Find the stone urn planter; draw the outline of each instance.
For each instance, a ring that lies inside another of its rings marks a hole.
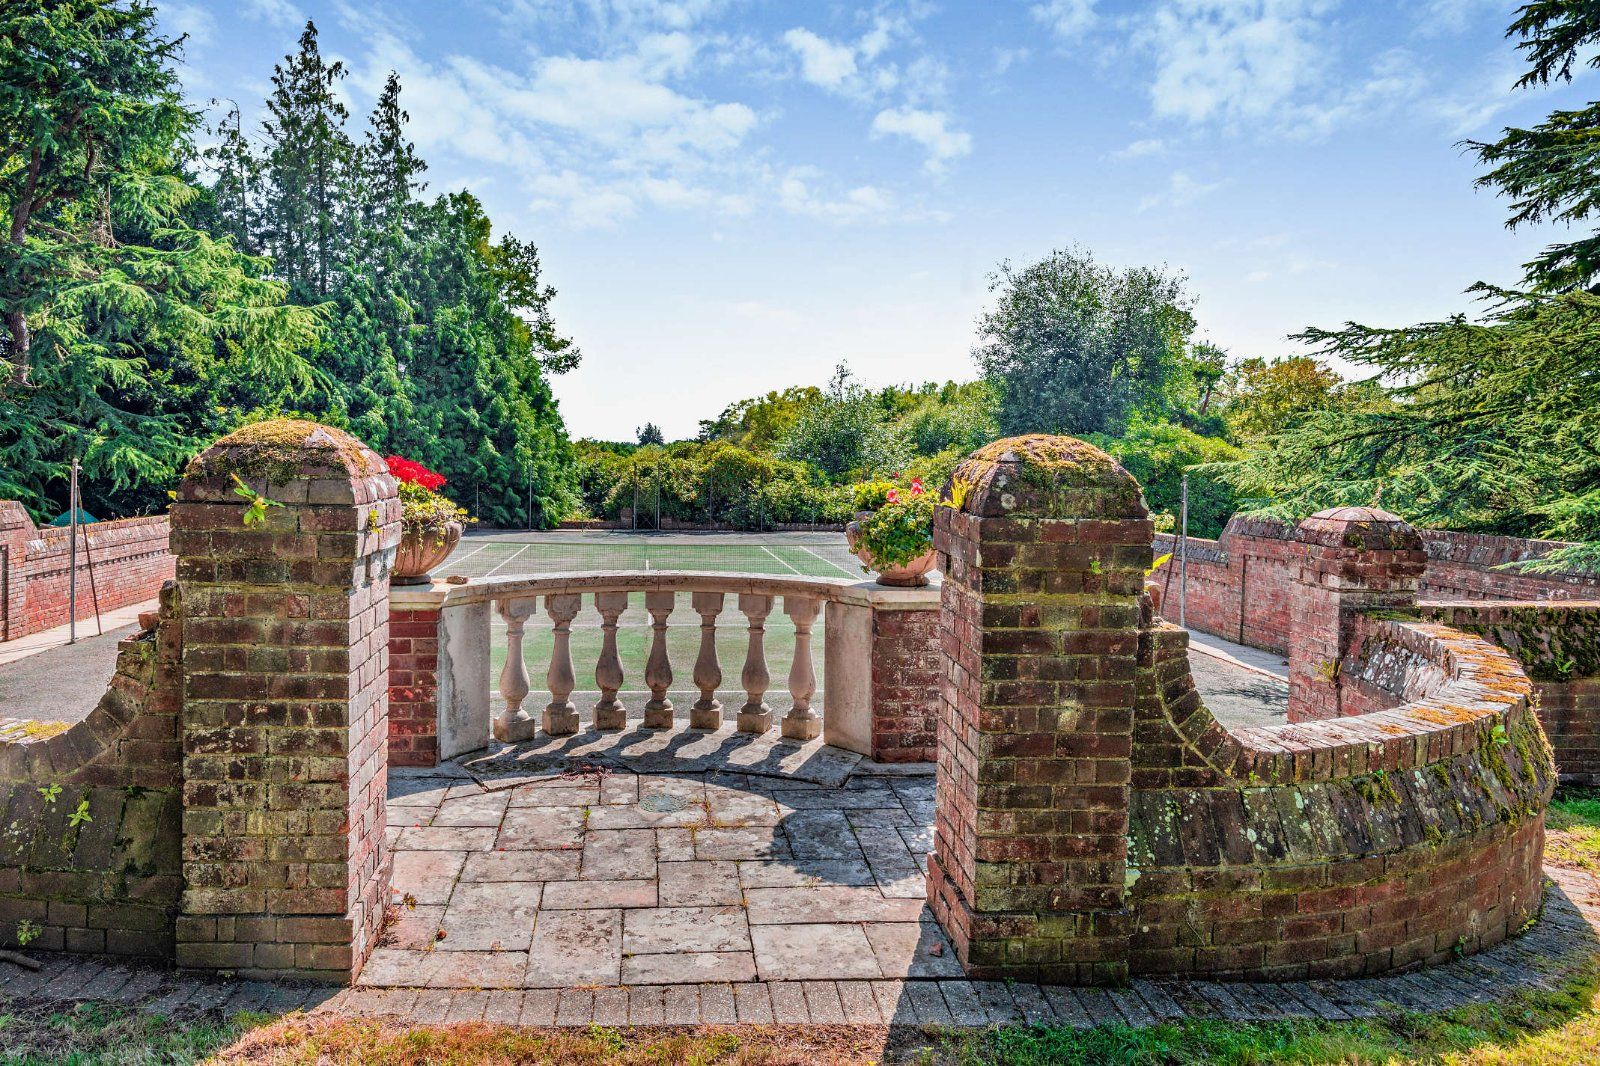
[[[402,533],[391,577],[391,585],[423,585],[431,582],[431,571],[446,560],[462,538],[464,528],[460,522],[450,521],[442,534],[429,531],[407,530]]]
[[[856,520],[846,525],[845,532],[848,546],[873,574],[877,584],[894,587],[920,587],[928,584],[927,573],[934,568],[938,554],[930,547],[926,553],[904,564],[889,566],[881,566],[876,563],[870,550],[860,544],[860,522],[871,515],[870,511],[857,512]]]

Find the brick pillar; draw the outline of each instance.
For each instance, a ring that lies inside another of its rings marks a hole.
[[[386,662],[389,572],[399,535],[399,505],[393,481],[379,456],[347,434],[309,422],[280,420],[248,426],[212,446],[190,463],[171,511],[183,613],[183,897],[177,929],[178,965],[267,977],[296,976],[343,983],[357,974],[375,939],[388,896],[388,858],[384,845],[387,719]],[[236,494],[233,474],[274,502],[257,525],[245,526],[246,501]]]
[[[1125,882],[1132,717],[1143,583],[1154,532],[1137,482],[1103,452],[1071,437],[1030,436],[999,441],[975,452],[956,469],[948,499],[936,517],[936,545],[945,559],[940,632],[946,664],[938,738],[936,842],[927,877],[930,903],[970,976],[1085,983],[1125,980],[1130,923]]]
[[[1323,511],[1301,522],[1294,532],[1301,558],[1290,601],[1288,721],[1293,722],[1333,718],[1342,715],[1340,669],[1349,650],[1359,615],[1367,610],[1412,608],[1416,603],[1419,581],[1428,559],[1419,533],[1400,517],[1371,507],[1342,507]]]

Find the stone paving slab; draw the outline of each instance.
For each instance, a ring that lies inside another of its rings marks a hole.
[[[1435,1011],[1556,984],[1600,944],[1600,880],[1585,872],[1550,868],[1542,920],[1522,937],[1439,968],[1380,978],[1253,985],[1139,978],[1122,989],[1086,989],[969,981],[918,894],[901,896],[879,868],[925,862],[933,781],[926,777],[848,779],[841,788],[728,772],[636,776],[630,772],[587,773],[492,789],[458,770],[396,771],[395,917],[353,989],[213,980],[120,960],[41,953],[38,973],[0,965],[0,1002],[124,1002],[152,1014],[253,1009],[543,1025],[831,1022],[976,1026],[1022,1022],[1085,1026],[1115,1022],[1141,1026],[1188,1016],[1244,1021],[1308,1018],[1343,1021],[1400,1009]],[[595,810],[627,810],[654,795],[701,803],[702,820],[657,827],[591,828]]]

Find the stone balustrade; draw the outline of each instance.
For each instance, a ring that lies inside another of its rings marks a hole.
[[[619,693],[646,688],[644,728],[718,729],[731,722],[739,732],[762,735],[776,726],[785,738],[801,742],[823,737],[827,743],[889,761],[924,758],[931,747],[938,694],[936,622],[938,588],[898,589],[841,579],[666,571],[553,574],[392,590],[391,668],[407,688],[394,704],[410,704],[391,729],[391,755],[398,763],[426,764],[487,746],[491,737],[505,743],[577,733],[585,722],[599,732],[626,728],[626,711]],[[641,677],[627,676],[617,638],[627,616],[638,619],[642,608],[649,620],[648,652]],[[599,617],[600,646],[593,665],[573,659],[572,627],[586,609]],[[768,626],[780,613],[794,629],[793,651],[786,662],[769,662]],[[692,663],[672,661],[668,639],[676,627],[697,628],[697,653]],[[497,681],[491,678],[491,613],[504,621],[505,658]],[[528,661],[529,633],[541,624],[549,630],[549,662]],[[742,655],[726,662],[718,640],[731,627],[742,630]],[[668,696],[675,683],[691,685],[699,697],[682,709]],[[816,638],[823,644],[823,690],[818,701]],[[576,700],[581,680],[591,678],[596,700]],[[437,692],[418,694],[415,681],[430,674]],[[913,748],[896,742],[909,733],[921,738]],[[431,734],[437,745],[430,751],[418,742]],[[543,684],[537,695],[533,678],[543,669]],[[927,616],[923,625],[905,623],[904,618]],[[491,706],[494,691],[503,701],[497,713]]]

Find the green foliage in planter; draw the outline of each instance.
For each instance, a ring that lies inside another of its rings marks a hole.
[[[446,537],[450,522],[466,524],[474,521],[465,510],[443,495],[415,483],[402,481],[397,485],[402,511],[402,529],[405,534],[416,535],[442,542]]]
[[[870,552],[875,568],[881,569],[909,564],[931,549],[933,541],[933,518],[937,502],[932,494],[920,491],[920,484],[915,492],[896,492],[868,517],[862,520],[858,528],[858,546]]]

